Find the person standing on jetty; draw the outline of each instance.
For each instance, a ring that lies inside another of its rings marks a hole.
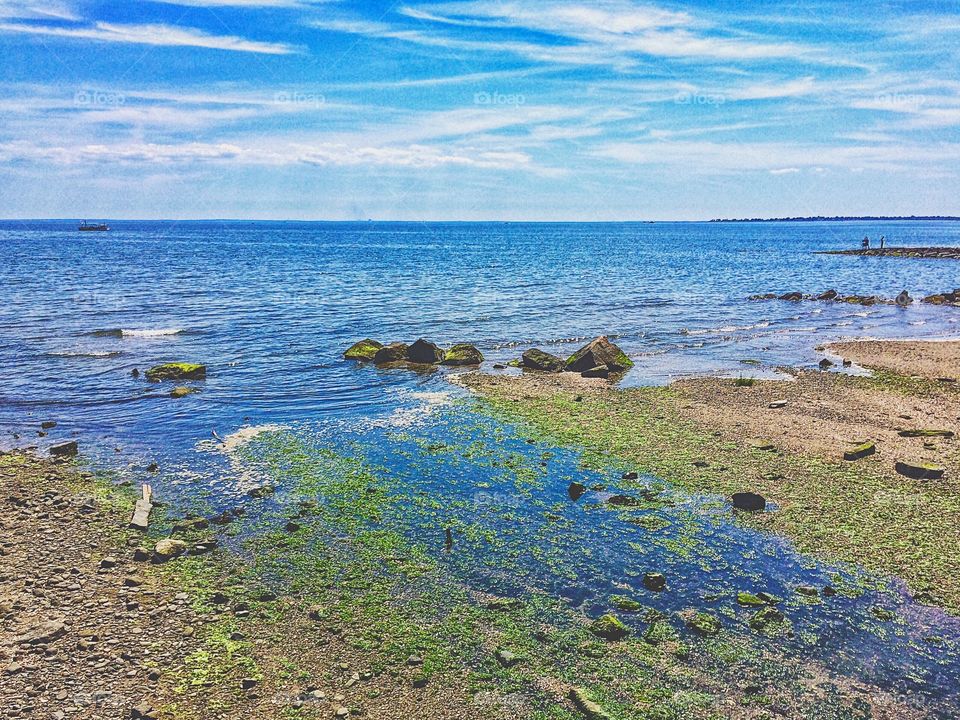
[[[862,248],[866,249],[870,247],[870,241],[868,236],[865,236],[862,242]]]
[[[883,250],[885,241],[885,236],[881,236],[880,241],[880,249]]]

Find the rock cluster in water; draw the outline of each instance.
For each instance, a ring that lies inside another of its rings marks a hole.
[[[512,361],[512,365],[539,372],[577,372],[588,378],[606,378],[611,375],[621,373],[632,367],[633,363],[620,348],[605,336],[599,336],[579,349],[565,360],[537,348],[532,348],[524,352],[519,361]]]
[[[465,343],[458,343],[445,350],[436,344],[421,338],[410,344],[396,342],[386,345],[369,338],[357,342],[344,352],[344,358],[382,365],[393,363],[406,363],[418,365],[442,365],[455,366],[478,365],[483,362],[483,355],[475,346]]]
[[[833,289],[817,294],[806,294],[796,291],[781,294],[773,293],[758,294],[750,296],[749,300],[778,300],[794,302],[809,301],[820,301],[853,304],[867,306],[880,304],[905,306],[911,304],[913,300],[906,289],[894,299],[885,298],[874,295],[866,296],[853,294],[849,295],[843,295]]]
[[[938,305],[956,305],[960,306],[960,288],[957,288],[950,292],[934,294],[923,298],[922,302],[924,303]]]

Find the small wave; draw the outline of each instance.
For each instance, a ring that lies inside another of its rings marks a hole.
[[[47,357],[76,358],[113,358],[121,356],[123,353],[120,351],[51,351],[43,354]]]
[[[114,328],[112,329],[102,329],[93,331],[90,335],[94,337],[131,337],[146,338],[172,336],[184,333],[185,329],[179,328],[141,329],[130,329]]]

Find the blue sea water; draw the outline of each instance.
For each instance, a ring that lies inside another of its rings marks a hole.
[[[451,498],[498,497],[490,468],[459,461],[454,484],[448,462],[418,455],[395,438],[395,430],[411,428],[436,444],[448,440],[448,402],[462,394],[444,369],[429,375],[344,362],[341,352],[358,339],[476,343],[486,357],[486,370],[534,345],[563,356],[597,334],[609,334],[637,362],[623,384],[661,383],[696,374],[756,375],[767,371],[741,362],[756,359],[765,365],[816,365],[818,344],[842,338],[939,338],[960,336],[960,310],[917,305],[906,307],[749,301],[751,293],[826,290],[892,297],[905,288],[917,297],[958,287],[958,265],[949,261],[862,258],[814,254],[819,250],[856,247],[861,237],[886,235],[889,245],[960,245],[960,223],[918,222],[725,224],[693,223],[632,224],[113,222],[109,233],[78,233],[74,222],[0,222],[0,447],[48,444],[76,436],[86,456],[134,482],[150,481],[171,504],[215,487],[228,499],[258,480],[218,449],[213,437],[245,439],[244,428],[280,427],[328,447],[361,446],[372,462],[408,479],[412,488]],[[960,625],[915,603],[895,587],[887,595],[844,601],[821,613],[796,607],[796,623],[815,628],[822,640],[818,659],[950,710],[959,707],[954,680],[960,672]],[[679,579],[663,610],[703,603],[704,587],[763,587],[782,595],[799,583],[826,584],[838,569],[809,563],[780,539],[738,529],[707,499],[680,498],[665,519],[696,509],[713,575],[698,576],[697,564],[663,544],[647,561]],[[569,587],[531,563],[525,583],[555,592],[595,615],[610,589],[632,587],[645,566],[616,561],[622,548]],[[583,475],[574,452],[555,450],[540,496],[520,495],[508,514],[532,519],[562,500],[567,480]],[[131,376],[131,370],[177,360],[203,362],[209,370],[199,394],[173,401],[168,389]],[[578,505],[565,519],[576,542],[587,548],[605,547],[615,535],[619,547],[640,530],[611,516],[602,522]],[[889,607],[910,620],[881,642],[863,629],[872,605]],[[464,567],[457,570],[466,581],[505,591],[503,572]],[[516,536],[513,555],[540,556],[536,533]],[[517,453],[531,455],[546,451],[512,438]],[[947,639],[944,645],[926,646],[919,636],[933,632]],[[37,435],[41,421],[59,423],[45,438]],[[419,540],[427,530],[414,525],[406,530]],[[610,485],[619,475],[592,479]]]

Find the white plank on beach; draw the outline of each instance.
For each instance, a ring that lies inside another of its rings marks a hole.
[[[153,506],[151,502],[152,490],[150,485],[144,484],[142,488],[142,497],[136,501],[134,511],[130,523],[131,528],[137,529],[145,531],[148,527],[149,514]]]

